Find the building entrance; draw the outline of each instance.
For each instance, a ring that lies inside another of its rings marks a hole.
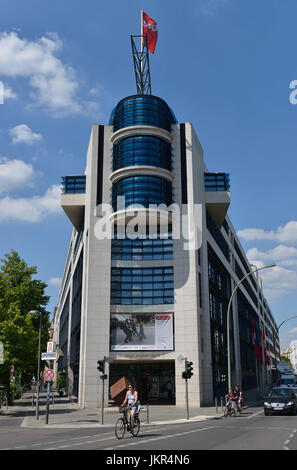
[[[130,381],[135,384],[139,397],[140,404],[162,404],[175,405],[175,365],[174,361],[168,361],[166,362],[128,363],[110,363],[109,385],[112,385],[121,378],[125,377]]]

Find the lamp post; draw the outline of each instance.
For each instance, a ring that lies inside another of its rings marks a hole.
[[[278,332],[279,330],[279,329],[283,324],[284,323],[289,320],[296,318],[297,318],[297,315],[290,317],[285,320],[279,324],[279,326],[277,328]]]
[[[39,333],[38,352],[38,360],[37,379],[37,388],[36,407],[36,418],[38,421],[39,417],[39,390],[40,370],[40,358],[41,338],[42,318],[42,313],[36,310],[33,310],[29,312],[29,313],[34,316],[39,316],[40,320],[39,327]]]
[[[281,322],[277,328],[278,332],[279,332],[280,327],[286,322],[292,319],[297,318],[297,315],[290,317],[285,320]],[[290,349],[291,349],[289,346],[288,350],[288,354]]]
[[[253,270],[243,277],[236,285],[232,293],[228,304],[227,313],[227,345],[228,367],[228,393],[231,387],[231,372],[230,341],[230,311],[232,300],[234,296],[235,293],[240,285],[247,277],[256,272],[265,269],[270,268],[275,266],[274,262],[273,264],[268,265],[261,268],[257,268]]]

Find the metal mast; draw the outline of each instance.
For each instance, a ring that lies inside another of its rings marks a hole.
[[[149,61],[149,54],[147,44],[147,35],[131,35],[131,39],[132,51],[134,66],[137,90],[137,94],[151,94],[151,83]],[[141,43],[142,44],[144,38],[144,47],[141,45],[141,51],[137,50],[134,40],[134,38],[141,38]]]

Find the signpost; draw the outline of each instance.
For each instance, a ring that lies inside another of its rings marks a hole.
[[[43,376],[45,381],[47,381],[47,391],[46,410],[46,424],[48,424],[49,407],[50,393],[50,382],[54,380],[55,375],[54,370],[50,369],[48,369],[44,372]]]

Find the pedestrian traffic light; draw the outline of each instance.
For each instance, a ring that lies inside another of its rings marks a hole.
[[[103,373],[104,375],[105,369],[105,362],[104,360],[101,360],[97,361],[98,366],[97,369],[98,371]]]

